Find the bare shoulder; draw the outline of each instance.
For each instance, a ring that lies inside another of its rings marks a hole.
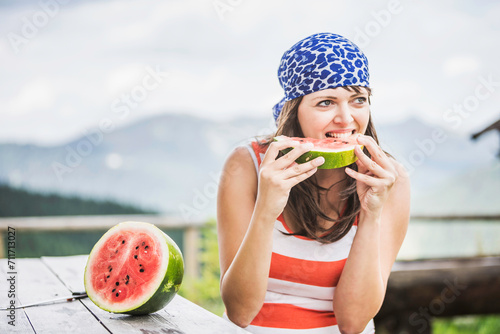
[[[249,225],[255,204],[258,186],[258,178],[256,168],[250,152],[246,147],[238,147],[232,151],[226,160],[222,173],[219,185],[217,203],[217,219],[219,250],[219,255],[221,276],[222,278],[229,267],[241,244]]]
[[[234,149],[229,155],[225,162],[222,172],[221,183],[226,185],[231,182],[245,181],[249,181],[248,178],[255,180],[257,179],[257,174],[254,162],[250,152],[247,148],[243,146],[239,146]]]

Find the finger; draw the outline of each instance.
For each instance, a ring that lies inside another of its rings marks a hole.
[[[388,177],[390,173],[386,170],[382,168],[379,164],[366,155],[361,149],[360,147],[356,146],[355,149],[355,153],[358,158],[359,164],[358,162],[358,167],[361,163],[362,164],[362,168],[358,171],[364,174],[368,171],[369,171],[375,175],[382,178],[384,177]]]
[[[317,167],[312,168],[314,169],[310,169],[305,172],[294,176],[286,180],[290,188],[305,180],[315,174],[317,170]]]
[[[392,169],[393,166],[390,162],[388,157],[372,137],[363,135],[358,136],[358,143],[366,147],[372,158],[375,162],[379,164],[382,168],[387,169],[387,168]]]
[[[295,163],[284,171],[284,178],[286,179],[293,178],[301,174],[306,173],[311,170],[316,168],[324,163],[325,161],[324,157],[318,157],[306,163],[301,164],[297,164]]]
[[[355,163],[356,163],[358,171],[359,172],[364,174],[368,172],[368,168],[364,165],[360,159],[357,159]]]
[[[295,146],[292,150],[281,157],[277,159],[275,165],[277,169],[284,169],[288,167],[294,163],[297,158],[298,158],[305,153],[306,153],[312,150],[314,146],[312,143],[306,143],[302,144],[299,144]]]
[[[280,151],[285,149],[299,145],[299,142],[291,140],[285,140],[283,141],[277,141],[273,142],[270,144],[262,161],[263,166],[264,165],[275,161]]]
[[[384,179],[376,178],[372,176],[355,171],[352,169],[347,167],[344,171],[350,176],[358,181],[363,183],[373,188],[383,186],[384,184]]]

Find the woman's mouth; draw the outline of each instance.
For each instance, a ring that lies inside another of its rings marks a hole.
[[[350,130],[346,131],[330,131],[325,134],[325,137],[328,138],[335,138],[342,139],[347,138],[355,133],[355,130]]]

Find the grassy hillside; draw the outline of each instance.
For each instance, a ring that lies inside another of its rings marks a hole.
[[[110,201],[99,201],[74,197],[69,197],[53,194],[48,194],[34,193],[26,190],[13,188],[5,185],[0,185],[0,217],[39,216],[70,215],[98,215],[121,214],[133,214],[154,213],[139,208]]]

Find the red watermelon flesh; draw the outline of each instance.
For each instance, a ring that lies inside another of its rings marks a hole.
[[[300,156],[296,161],[298,163],[304,163],[321,156],[325,158],[325,162],[317,168],[322,169],[332,169],[344,167],[354,163],[357,159],[354,150],[356,146],[364,147],[356,142],[359,135],[354,135],[346,138],[327,138],[321,139],[281,136],[275,137],[275,141],[292,140],[302,143],[312,143],[314,146],[312,150]],[[293,148],[283,149],[283,153],[287,153]]]
[[[275,138],[278,140],[288,139],[302,143],[312,143],[315,151],[323,150],[328,151],[344,151],[348,149],[354,149],[354,146],[361,146],[357,141],[357,136],[352,136],[345,138],[328,138],[320,139],[305,137],[293,137],[279,136]]]
[[[108,231],[96,244],[90,255],[85,272],[85,286],[90,299],[98,306],[108,311],[118,313],[143,314],[154,312],[160,309],[168,303],[179,289],[183,273],[183,262],[181,253],[177,246],[165,233],[150,224],[135,222],[120,223]]]
[[[109,239],[103,246],[104,249],[98,255],[96,259],[96,264],[93,270],[101,273],[93,277],[93,287],[100,292],[104,298],[110,301],[119,302],[126,300],[131,301],[142,295],[149,287],[160,266],[162,255],[156,242],[151,236],[143,233],[134,236],[131,232],[127,232],[120,235],[116,235]],[[132,247],[127,246],[131,243]]]

